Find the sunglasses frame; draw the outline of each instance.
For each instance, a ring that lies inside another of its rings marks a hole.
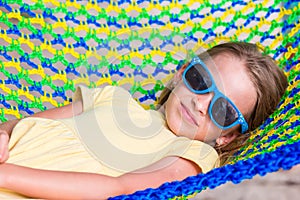
[[[207,93],[214,92],[214,94],[213,98],[210,103],[209,108],[209,115],[214,124],[221,129],[225,130],[233,127],[237,125],[241,125],[241,133],[245,133],[248,129],[248,124],[242,114],[234,103],[218,89],[213,78],[213,77],[210,72],[205,63],[197,56],[192,59],[192,60],[189,64],[184,71],[182,75],[183,81],[189,90],[196,94],[205,94]],[[237,120],[231,124],[227,126],[222,126],[217,123],[213,117],[212,112],[212,108],[215,102],[221,97],[227,100],[237,112],[238,116]],[[196,64],[200,64],[206,71],[210,78],[212,83],[211,87],[210,87],[205,90],[194,90],[186,79],[186,74],[190,68],[191,68]]]

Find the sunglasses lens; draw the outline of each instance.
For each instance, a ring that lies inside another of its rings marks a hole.
[[[212,81],[209,75],[204,67],[200,64],[195,64],[186,72],[185,77],[191,88],[197,91],[205,90],[212,86]]]
[[[221,126],[227,127],[228,126],[234,123],[238,118],[238,114],[234,107],[231,105],[229,101],[222,97],[219,97],[214,103],[212,107],[212,116],[217,123]]]

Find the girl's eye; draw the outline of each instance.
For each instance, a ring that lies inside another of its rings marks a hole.
[[[199,91],[208,89],[212,84],[211,79],[207,72],[203,67],[203,66],[199,64],[196,64],[188,70],[186,74],[186,79],[189,83],[191,87],[195,90]]]
[[[236,111],[232,105],[226,99],[221,97],[222,98],[217,99],[214,104],[212,108],[212,115],[215,121],[221,126],[228,126],[232,124],[237,120],[238,116]]]
[[[227,126],[231,125],[233,123],[238,119],[238,115],[236,111],[232,105],[227,101],[226,110],[225,124],[223,125]]]

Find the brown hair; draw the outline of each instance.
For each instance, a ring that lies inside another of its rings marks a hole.
[[[271,57],[265,54],[254,44],[243,42],[230,42],[215,46],[203,54],[207,54],[212,58],[223,53],[227,53],[239,59],[243,62],[256,89],[257,97],[256,104],[250,116],[246,117],[249,127],[247,134],[241,134],[231,143],[225,146],[217,146],[215,147],[220,156],[220,164],[222,165],[226,164],[237,150],[241,147],[245,145],[247,140],[250,136],[251,131],[257,128],[269,115],[273,113],[280,101],[286,89],[288,84],[286,76]],[[171,88],[167,87],[162,92],[158,102],[159,105],[163,105],[168,98],[171,92]],[[198,57],[204,57],[201,53]]]

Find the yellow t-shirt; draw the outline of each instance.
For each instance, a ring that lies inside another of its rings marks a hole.
[[[133,99],[129,93],[120,87],[107,86],[103,88],[89,89],[85,87],[78,87],[74,96],[74,101],[82,98],[83,104],[83,112],[79,115],[66,119],[59,119],[55,120],[40,118],[29,117],[20,121],[13,130],[9,145],[10,157],[7,162],[34,168],[56,170],[99,173],[113,176],[117,176],[149,165],[167,156],[175,156],[182,157],[195,163],[201,168],[204,173],[212,169],[218,157],[217,152],[210,146],[202,142],[182,137],[177,137],[166,127],[164,118],[161,113],[151,110],[145,110]]]

